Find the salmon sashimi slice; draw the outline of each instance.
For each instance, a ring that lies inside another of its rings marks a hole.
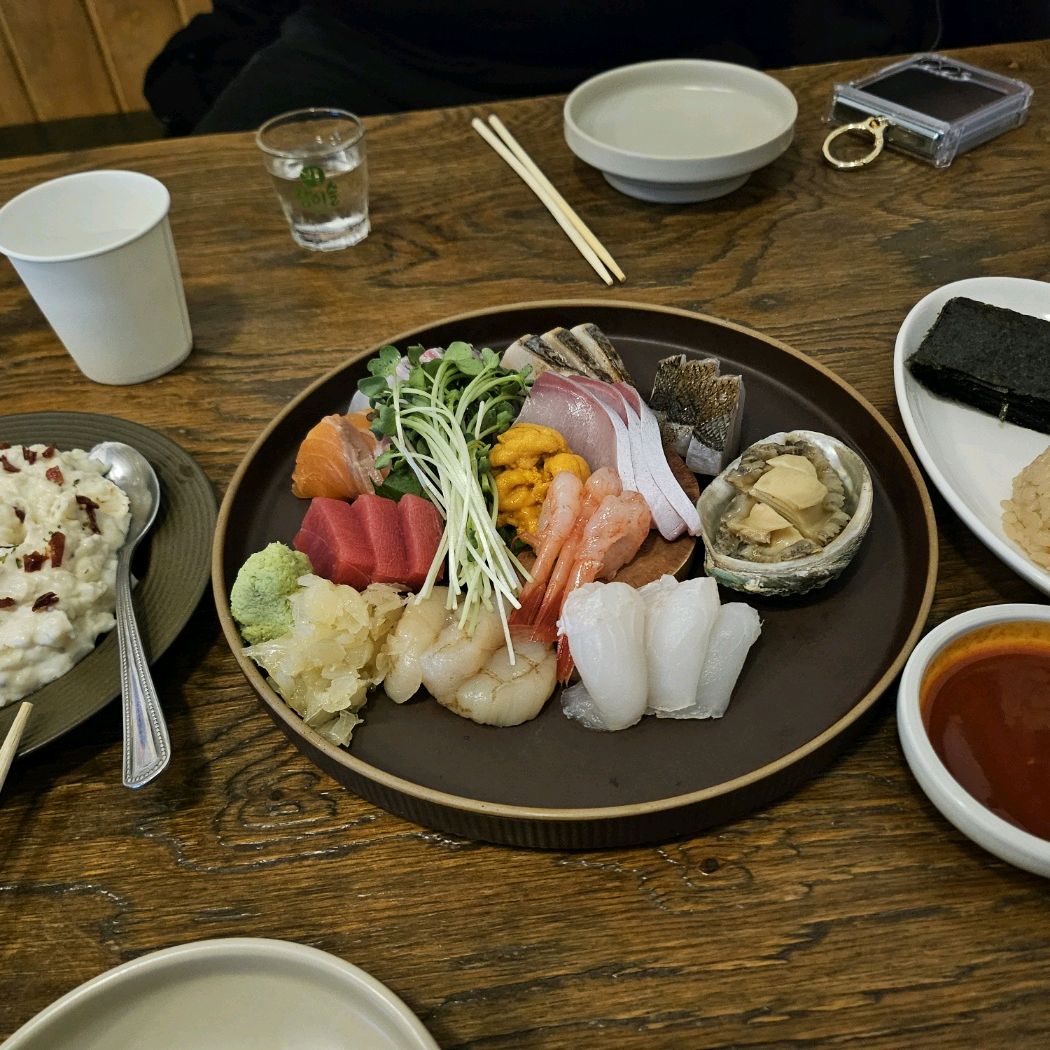
[[[377,440],[369,429],[369,417],[365,412],[345,415],[334,414],[326,416],[308,432],[299,448],[292,477],[292,493],[299,498],[324,497],[338,499],[351,499],[364,493],[373,493],[376,486],[382,484],[383,476],[375,464]]]

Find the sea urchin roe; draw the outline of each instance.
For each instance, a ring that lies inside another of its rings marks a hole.
[[[934,657],[923,678],[920,695],[922,718],[932,746],[948,770],[964,789],[996,815],[1033,834],[1050,841],[1050,621],[1011,621],[976,629],[950,643]]]
[[[498,436],[489,456],[499,499],[498,526],[512,525],[520,536],[529,543],[535,535],[542,506],[551,481],[556,473],[569,470],[585,482],[590,474],[587,462],[571,451],[563,435],[558,431],[540,424],[520,423],[512,426]]]

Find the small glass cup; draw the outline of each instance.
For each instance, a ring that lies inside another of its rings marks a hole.
[[[291,231],[292,239],[302,247],[317,251],[339,250],[360,243],[370,232],[368,212],[368,183],[364,125],[359,118],[350,112],[328,108],[308,108],[282,114],[269,120],[258,129],[256,139]]]

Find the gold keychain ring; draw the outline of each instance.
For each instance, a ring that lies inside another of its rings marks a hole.
[[[822,151],[825,158],[832,166],[842,170],[855,169],[865,166],[871,162],[882,152],[884,145],[884,130],[890,123],[885,117],[873,116],[863,121],[843,125],[830,132],[823,142]],[[850,132],[868,133],[873,137],[873,146],[870,152],[860,159],[848,161],[833,157],[830,147],[833,141],[839,136]]]

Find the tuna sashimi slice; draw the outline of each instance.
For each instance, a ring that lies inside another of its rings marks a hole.
[[[367,531],[359,527],[353,506],[341,500],[316,496],[311,502],[300,528],[293,541],[293,547],[307,555],[316,574],[335,583],[348,585],[360,590],[371,583],[375,567],[375,558],[370,537]]]
[[[414,591],[419,590],[425,581],[438,550],[444,529],[440,513],[431,502],[412,494],[405,494],[397,503],[403,535],[405,556],[405,571],[403,581],[408,588]],[[435,578],[440,580],[444,574],[443,565]]]
[[[390,499],[375,495],[362,495],[355,500],[351,508],[353,522],[358,534],[367,536],[373,555],[373,568],[369,583],[405,584],[407,562],[403,532],[397,503]]]

